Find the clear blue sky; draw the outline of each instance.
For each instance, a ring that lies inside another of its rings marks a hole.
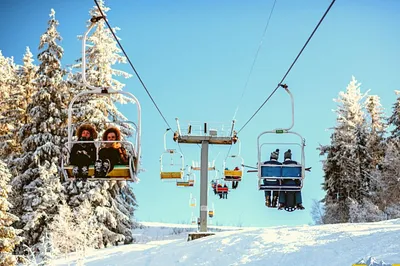
[[[104,3],[112,9],[108,13],[109,24],[122,28],[118,33],[124,47],[169,124],[176,130],[175,117],[183,121],[193,120],[202,122],[217,121],[230,123],[238,103],[237,129],[241,128],[277,85],[312,31],[331,1],[327,0],[287,1],[278,0],[266,35],[243,98],[238,104],[261,38],[273,1],[152,1],[110,0]],[[396,98],[393,90],[398,89],[400,52],[399,25],[400,2],[396,0],[338,0],[333,7],[286,80],[295,98],[295,125],[293,129],[306,139],[306,163],[313,171],[307,175],[302,199],[307,210],[291,213],[265,208],[263,192],[257,190],[256,174],[246,174],[238,189],[230,194],[227,200],[220,200],[210,194],[209,202],[215,206],[214,224],[256,226],[307,224],[311,222],[310,212],[312,199],[321,199],[324,194],[320,187],[324,177],[317,149],[319,143],[328,145],[331,132],[326,130],[334,125],[336,117],[332,111],[336,106],[332,99],[338,96],[338,92],[345,89],[353,74],[362,84],[362,92],[371,89],[371,94],[379,95],[388,115]],[[80,56],[81,43],[76,36],[84,33],[93,1],[85,0],[54,1],[2,0],[0,4],[0,48],[5,56],[14,56],[17,63],[21,63],[26,46],[30,46],[32,53],[36,56],[40,36],[46,29],[50,9],[54,8],[60,24],[58,29],[63,39],[61,44],[65,51],[63,65],[70,64]],[[199,187],[185,189],[159,180],[159,157],[163,151],[163,135],[167,126],[135,77],[124,81],[126,90],[135,94],[141,103],[143,124],[142,132],[143,166],[146,170],[140,177],[142,182],[133,185],[139,206],[135,216],[142,221],[182,222],[189,221],[192,211],[187,203],[192,192],[199,202]],[[242,154],[246,164],[255,165],[257,158],[256,138],[261,132],[290,124],[290,100],[280,89],[239,135],[242,145]],[[200,158],[200,149],[195,145],[180,144],[187,163]],[[228,148],[213,146],[209,149],[211,160],[221,151],[216,164],[221,169]],[[133,119],[133,111],[124,106],[121,111]],[[117,67],[133,74],[128,65]],[[170,140],[169,148],[179,148]]]

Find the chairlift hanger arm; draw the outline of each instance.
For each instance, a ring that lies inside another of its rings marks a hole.
[[[106,18],[107,17],[100,15],[102,16],[93,16],[90,20],[91,23],[97,23],[99,21],[104,18],[105,20]]]
[[[291,127],[285,128],[283,128],[283,130],[288,131],[293,128],[294,124],[294,100],[293,96],[288,87],[288,85],[284,84],[279,84],[279,86],[283,88],[289,95],[291,100],[291,108],[292,122],[290,126]]]

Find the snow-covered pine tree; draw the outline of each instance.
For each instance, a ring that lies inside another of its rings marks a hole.
[[[0,107],[1,105],[0,114],[0,157],[7,162],[10,160],[10,155],[12,152],[13,140],[13,134],[12,132],[14,129],[11,117],[11,113],[13,108],[9,101],[11,95],[15,84],[17,81],[17,67],[14,62],[13,58],[8,58],[4,57],[0,50]]]
[[[90,203],[86,200],[76,210],[75,214],[67,204],[60,205],[60,214],[55,217],[50,227],[51,231],[51,242],[54,246],[57,254],[61,254],[66,255],[72,252],[80,252],[83,258],[86,249],[96,248],[102,242],[101,238],[102,234],[97,230],[101,227],[97,226],[98,222],[90,207]]]
[[[393,130],[390,131],[390,134],[389,139],[396,139],[398,142],[400,139],[400,98],[399,96],[393,106],[393,110],[392,114],[388,119],[388,125],[394,127]],[[398,96],[400,93],[400,91],[395,91],[395,92]]]
[[[382,191],[381,192],[381,197],[383,210],[387,215],[389,220],[390,219],[400,218],[400,193],[399,195],[400,187],[400,171],[399,167],[400,163],[400,147],[399,143],[394,138],[388,141],[386,152],[384,159],[382,163],[381,182]]]
[[[386,126],[384,120],[384,111],[382,105],[381,105],[379,96],[375,95],[372,95],[367,97],[365,105],[366,105],[367,117],[368,133],[367,144],[367,148],[371,157],[370,165],[371,173],[371,177],[369,185],[369,200],[379,207],[380,210],[383,210],[383,202],[386,200],[382,198],[382,181],[381,176],[382,162],[384,158],[386,145],[384,135],[386,132]],[[370,211],[374,213],[375,207]]]
[[[381,194],[382,206],[389,219],[400,218],[400,195],[398,192],[400,189],[400,170],[399,168],[400,160],[400,97],[399,96],[393,106],[393,112],[388,120],[388,126],[394,128],[390,132],[390,134],[386,142],[386,148],[385,155],[381,167],[381,185],[382,189]],[[400,94],[400,91],[395,91],[396,95]]]
[[[32,96],[32,102],[27,106],[28,115],[28,123],[21,128],[22,154],[18,161],[20,174],[12,180],[14,202],[18,203],[13,210],[20,218],[19,228],[23,229],[24,243],[35,251],[40,250],[40,240],[47,229],[54,216],[59,212],[58,208],[59,202],[62,202],[63,195],[61,189],[58,166],[60,161],[61,149],[66,136],[65,131],[66,104],[65,100],[67,93],[60,61],[63,54],[63,49],[57,43],[61,38],[57,30],[58,22],[55,18],[55,12],[52,8],[47,30],[40,39],[38,59],[40,63],[37,75],[38,90]]]
[[[37,88],[35,79],[36,77],[37,67],[33,63],[33,56],[28,46],[23,57],[23,65],[18,68],[17,73],[17,79],[10,93],[10,97],[7,100],[8,106],[12,107],[5,113],[10,127],[9,133],[12,134],[8,140],[8,144],[7,148],[1,149],[3,152],[7,153],[10,159],[8,163],[12,163],[13,158],[17,157],[21,154],[22,146],[18,139],[19,132],[22,126],[28,123],[28,116],[27,109],[28,105],[31,101],[31,98],[34,92]],[[14,165],[10,164],[11,169],[15,169]],[[11,172],[15,175],[15,170]]]
[[[375,95],[371,95],[367,97],[365,105],[368,116],[367,120],[369,129],[368,128],[369,135],[368,133],[367,146],[369,151],[372,157],[372,168],[376,168],[380,163],[383,159],[385,152],[385,144],[384,135],[386,132],[386,126],[384,120],[384,110],[380,102],[379,96]]]
[[[346,203],[343,193],[341,181],[342,175],[342,168],[340,164],[340,157],[338,157],[336,152],[339,148],[338,143],[336,143],[337,138],[336,135],[339,132],[334,132],[331,136],[331,144],[326,146],[321,147],[321,155],[327,154],[327,158],[323,161],[324,181],[321,187],[326,191],[326,195],[322,201],[324,204],[323,208],[324,212],[320,220],[327,224],[332,223],[341,223],[347,221],[349,218],[349,209]]]
[[[98,225],[102,233],[102,243],[98,243],[98,247],[114,245],[122,241],[129,244],[133,241],[132,230],[134,224],[132,220],[136,200],[133,192],[126,182],[109,182],[100,182],[83,184],[79,182],[66,183],[65,186],[68,196],[67,200],[69,205],[74,208],[79,208],[84,201],[88,200],[93,211],[96,215],[98,221]],[[120,51],[115,40],[109,30],[106,26],[104,20],[100,20],[94,30],[93,34],[89,36],[88,41],[89,46],[86,51],[86,77],[90,85],[100,87],[109,86],[120,91],[125,86],[113,77],[115,76],[131,77],[130,75],[122,71],[113,69],[113,65],[117,63],[125,63],[126,59],[120,55]],[[104,130],[106,125],[111,117],[116,120],[126,120],[122,113],[118,111],[115,105],[115,101],[124,102],[124,98],[116,97],[111,99],[103,97],[91,98],[76,104],[75,111],[76,123],[89,122],[94,123],[100,132]],[[76,84],[81,82],[81,73],[75,73],[70,84]],[[96,5],[90,11],[90,16],[99,16],[100,13]],[[110,9],[104,5],[104,0],[98,2],[104,14]],[[75,93],[85,88],[75,86]],[[122,131],[124,139],[125,135],[126,131]],[[80,63],[75,66],[80,68]]]
[[[324,149],[328,154],[323,167],[325,174],[324,189],[327,193],[324,200],[325,204],[325,219],[327,223],[348,222],[351,218],[350,207],[355,202],[361,205],[368,192],[368,186],[370,175],[368,163],[370,157],[366,145],[367,133],[365,121],[364,107],[362,101],[365,96],[360,91],[360,85],[353,76],[352,79],[347,87],[345,92],[340,92],[339,97],[334,101],[338,103],[336,111],[337,116],[336,125],[333,133],[331,137],[331,145]]]
[[[69,253],[76,251],[76,231],[74,227],[74,216],[72,212],[70,207],[66,204],[61,204],[59,207],[59,214],[55,215],[52,222],[49,227],[50,231],[51,231],[50,236],[51,242],[54,246],[55,252],[58,255],[66,255]]]
[[[10,265],[8,266],[16,265],[18,259],[12,254],[15,247],[22,239],[18,235],[21,231],[11,227],[12,223],[18,220],[18,217],[8,212],[9,210],[10,204],[8,200],[8,195],[11,190],[11,186],[9,186],[9,183],[11,176],[5,163],[0,160],[0,225],[0,265]]]

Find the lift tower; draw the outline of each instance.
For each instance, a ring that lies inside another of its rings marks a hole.
[[[200,226],[199,231],[205,233],[207,232],[208,202],[208,162],[208,150],[209,144],[224,145],[230,145],[235,144],[238,138],[234,129],[235,120],[233,120],[231,126],[226,127],[226,129],[222,123],[212,123],[209,130],[207,123],[199,123],[195,124],[189,123],[186,134],[182,133],[178,118],[176,118],[177,126],[178,130],[174,134],[173,141],[186,144],[201,144],[200,179]]]

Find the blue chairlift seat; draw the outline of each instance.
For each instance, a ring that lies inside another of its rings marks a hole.
[[[302,171],[302,167],[300,166],[291,166],[283,165],[282,168],[282,177],[300,178],[302,177],[301,175]]]
[[[299,165],[267,165],[261,165],[261,178],[266,181],[261,181],[259,188],[261,190],[269,190],[292,191],[296,191],[301,190],[302,184],[301,186],[302,180],[302,167]],[[297,179],[299,180],[292,180]]]
[[[261,167],[261,177],[281,177],[282,175],[282,170],[281,165],[264,165],[262,166]]]

